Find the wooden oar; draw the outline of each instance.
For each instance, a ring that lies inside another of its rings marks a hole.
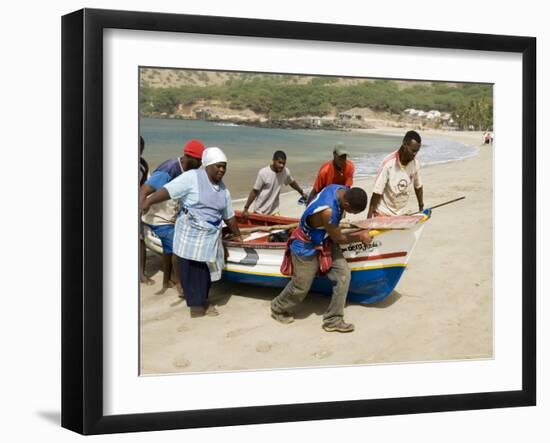
[[[283,230],[292,229],[297,227],[299,223],[295,222],[296,223],[265,226],[256,226],[248,228],[240,228],[240,232],[243,234],[247,234],[255,232],[269,232],[275,230]],[[354,228],[355,226],[349,223],[342,223],[338,226],[343,229],[350,228]]]
[[[260,226],[258,226],[247,228],[241,228],[239,229],[242,234],[246,234],[256,232],[269,232],[273,230],[283,230],[295,228],[299,225],[297,221],[296,223],[294,223],[283,225]]]
[[[465,196],[461,196],[461,197],[444,202],[433,206],[428,209],[434,210],[433,209],[447,205],[461,200],[465,199]]]
[[[463,196],[456,198],[433,206],[432,206],[428,209],[432,210],[458,201],[462,200],[466,198],[467,197]],[[409,215],[418,214],[418,212],[409,212],[404,215]]]

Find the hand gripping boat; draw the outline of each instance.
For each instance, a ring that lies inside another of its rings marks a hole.
[[[384,300],[395,288],[405,269],[415,246],[429,217],[423,214],[392,217],[378,217],[354,223],[349,227],[355,229],[368,229],[373,237],[372,243],[367,246],[360,243],[340,245],[345,257],[351,268],[351,280],[348,296],[348,301],[368,304]],[[251,214],[245,222],[238,210],[236,216],[244,239],[243,243],[227,240],[223,240],[228,253],[224,274],[224,278],[228,281],[271,287],[284,287],[290,279],[280,273],[280,267],[285,253],[286,239],[299,220],[294,218]],[[327,277],[316,277],[310,291],[331,295],[332,285]]]

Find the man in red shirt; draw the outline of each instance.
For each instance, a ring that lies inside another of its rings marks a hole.
[[[347,159],[348,152],[346,148],[342,143],[338,143],[334,148],[333,153],[333,160],[327,162],[322,165],[317,174],[314,185],[307,202],[308,205],[322,189],[329,185],[334,184],[343,185],[351,187],[353,183],[353,177],[355,168],[353,162]]]

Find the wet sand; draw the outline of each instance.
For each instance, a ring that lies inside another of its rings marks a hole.
[[[218,307],[220,317],[191,318],[188,309],[173,288],[162,295],[154,294],[160,289],[162,275],[158,270],[161,262],[154,254],[149,255],[148,270],[155,281],[154,286],[141,286],[141,374],[147,374],[342,365],[375,363],[490,358],[493,354],[493,285],[492,281],[493,227],[493,146],[482,145],[478,156],[459,161],[423,168],[424,198],[427,207],[464,195],[467,199],[435,210],[395,291],[385,301],[371,305],[348,304],[345,310],[345,320],[355,324],[356,330],[349,334],[328,333],[321,330],[322,314],[328,305],[329,297],[310,294],[296,312],[296,321],[289,325],[279,324],[269,316],[270,301],[280,292],[275,288],[264,288],[219,282],[213,285],[210,298]],[[441,136],[479,147],[482,133],[423,131],[422,135]],[[281,215],[299,216],[304,207],[296,204],[298,196],[295,192],[281,195]],[[371,178],[355,182],[371,194],[373,182]],[[390,129],[366,131],[396,135],[404,132]],[[411,209],[415,209],[416,200],[413,194],[409,203]],[[365,218],[366,212],[354,217]]]

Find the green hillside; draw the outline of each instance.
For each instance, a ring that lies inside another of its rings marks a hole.
[[[260,74],[176,70],[143,69],[141,73],[140,111],[143,116],[176,114],[184,107],[189,107],[199,103],[217,103],[233,110],[250,110],[268,120],[288,119],[309,116],[333,116],[352,108],[367,108],[375,111],[398,115],[411,108],[438,111],[452,114],[457,127],[483,129],[492,126],[492,85],[360,79]]]

